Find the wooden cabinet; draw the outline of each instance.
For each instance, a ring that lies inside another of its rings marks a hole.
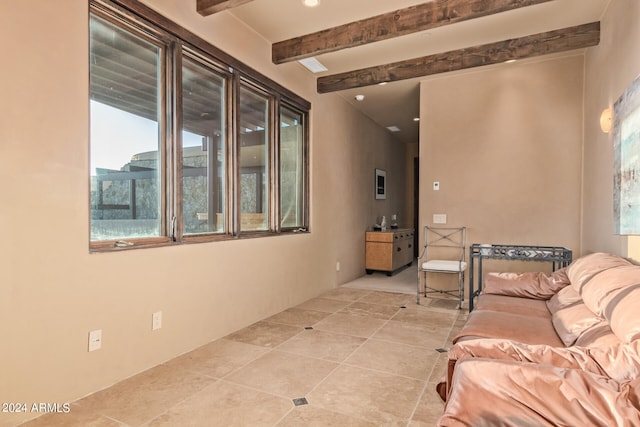
[[[414,233],[413,229],[396,229],[388,231],[367,231],[365,237],[365,247],[366,255],[365,266],[367,274],[371,274],[374,271],[383,271],[390,275],[399,268],[410,265],[413,261],[413,257]]]

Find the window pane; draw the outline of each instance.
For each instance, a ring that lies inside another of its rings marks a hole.
[[[90,26],[90,113],[91,221],[91,241],[128,238],[160,236],[162,219],[161,177],[159,170],[161,166],[160,151],[160,98],[161,48],[102,19],[92,16]]]
[[[183,121],[182,139],[183,143],[183,193],[182,197],[183,229],[185,234],[225,232],[225,163],[224,108],[224,79],[211,70],[192,59],[184,58],[182,75]]]
[[[240,185],[240,201],[241,231],[269,230],[268,208],[269,204],[269,160],[268,114],[269,102],[268,98],[253,91],[246,87],[242,87],[240,91],[240,122],[239,145]]]
[[[280,118],[280,180],[281,202],[281,228],[297,228],[304,227],[304,177],[305,169],[303,119],[302,114],[287,108],[282,107]]]

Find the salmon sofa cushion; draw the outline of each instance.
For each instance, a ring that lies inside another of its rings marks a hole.
[[[557,334],[567,347],[572,346],[580,335],[589,328],[601,322],[603,319],[595,314],[583,303],[576,303],[553,313],[552,318],[552,322]]]
[[[578,303],[582,303],[582,298],[575,289],[573,286],[568,286],[560,290],[557,294],[556,294],[545,302],[550,313],[554,313],[562,309]]]
[[[594,253],[582,257],[575,260],[567,267],[566,272],[571,284],[579,294],[581,293],[582,287],[592,279],[596,275],[606,270],[622,266],[632,265],[631,262],[618,256],[606,253]]]

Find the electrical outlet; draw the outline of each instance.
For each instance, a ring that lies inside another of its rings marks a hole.
[[[162,313],[163,312],[159,311],[152,314],[152,330],[154,331],[162,328]]]
[[[91,352],[100,349],[102,344],[102,330],[95,330],[89,332],[88,345],[88,351]]]

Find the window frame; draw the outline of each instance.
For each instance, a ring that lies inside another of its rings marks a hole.
[[[160,236],[134,237],[123,239],[90,241],[90,247],[92,251],[160,246],[172,243],[171,230],[172,226],[169,191],[173,177],[172,168],[168,167],[172,160],[172,154],[170,141],[173,130],[171,120],[169,116],[173,98],[167,95],[173,77],[172,72],[174,67],[170,66],[171,57],[174,49],[172,38],[161,32],[148,23],[133,16],[122,14],[122,10],[101,1],[95,2],[91,1],[90,14],[99,18],[152,44],[161,48],[159,78],[160,88],[158,105],[160,109],[158,116],[162,121],[158,126],[159,132],[158,157],[159,179],[159,194]]]
[[[282,232],[304,232],[308,231],[309,221],[309,156],[309,146],[308,142],[309,128],[309,114],[301,109],[283,100],[279,104],[278,115],[277,140],[281,142],[281,126],[282,108],[283,106],[289,110],[300,114],[302,122],[301,124],[303,133],[302,150],[302,187],[302,226],[282,227],[281,209],[282,205],[281,183],[281,179],[280,175],[281,169],[280,143],[277,144],[278,168],[278,201],[277,205],[279,222],[278,226]]]
[[[225,163],[224,167],[225,183],[224,192],[225,202],[224,209],[225,233],[214,232],[193,234],[184,234],[184,227],[176,227],[173,231],[174,241],[197,242],[205,242],[222,239],[227,239],[229,235],[233,233],[233,222],[231,218],[232,189],[233,185],[232,172],[233,160],[231,156],[229,144],[232,137],[232,112],[233,92],[232,87],[235,78],[231,70],[218,63],[209,57],[187,45],[182,45],[176,56],[179,60],[176,66],[176,88],[178,93],[182,94],[182,73],[184,52],[188,53],[189,58],[212,70],[214,70],[222,76],[225,82],[225,91],[224,95],[225,101],[225,120],[224,127]],[[180,166],[182,166],[183,150],[182,131],[184,123],[183,119],[182,96],[176,96],[176,138],[175,151],[176,164],[174,168],[176,179],[175,185],[176,195],[173,201],[176,205],[174,209],[176,220],[183,217],[182,203],[183,197],[183,168],[178,166],[177,160],[180,159]]]
[[[275,153],[277,150],[278,140],[274,134],[274,121],[276,109],[274,96],[252,82],[240,77],[238,84],[236,107],[237,116],[240,118],[240,94],[243,89],[248,90],[254,94],[264,96],[267,100],[267,118],[269,122],[269,127],[266,134],[267,143],[266,148],[268,151],[265,161],[267,183],[266,191],[267,191],[266,211],[267,215],[267,230],[247,230],[243,231],[241,225],[242,220],[241,197],[241,189],[240,138],[240,120],[237,121],[233,131],[236,137],[233,142],[235,153],[235,159],[234,182],[237,184],[235,190],[234,195],[237,199],[237,209],[234,218],[234,230],[237,235],[246,237],[268,233],[271,234],[279,232],[274,222],[274,217],[276,216],[274,198],[277,197],[277,190],[274,179]]]
[[[160,199],[160,237],[126,238],[122,240],[89,240],[90,252],[109,251],[271,236],[309,231],[309,119],[311,103],[239,61],[150,8],[135,0],[89,0],[89,17],[95,16],[104,19],[126,31],[134,31],[136,35],[142,35],[153,43],[162,45],[162,86],[159,104],[163,110],[160,114],[164,123],[158,124],[160,131],[159,151]],[[183,60],[185,56],[192,60],[198,61],[223,75],[226,89],[224,94],[225,196],[225,231],[193,234],[183,233],[184,226],[181,222],[183,193],[182,157],[183,153],[182,74]],[[240,90],[244,86],[266,96],[268,100],[268,172],[267,229],[242,231],[240,223],[239,106]],[[302,201],[303,227],[281,228],[280,156],[280,131],[281,105],[300,113],[303,121],[302,161],[303,175],[303,197]]]

